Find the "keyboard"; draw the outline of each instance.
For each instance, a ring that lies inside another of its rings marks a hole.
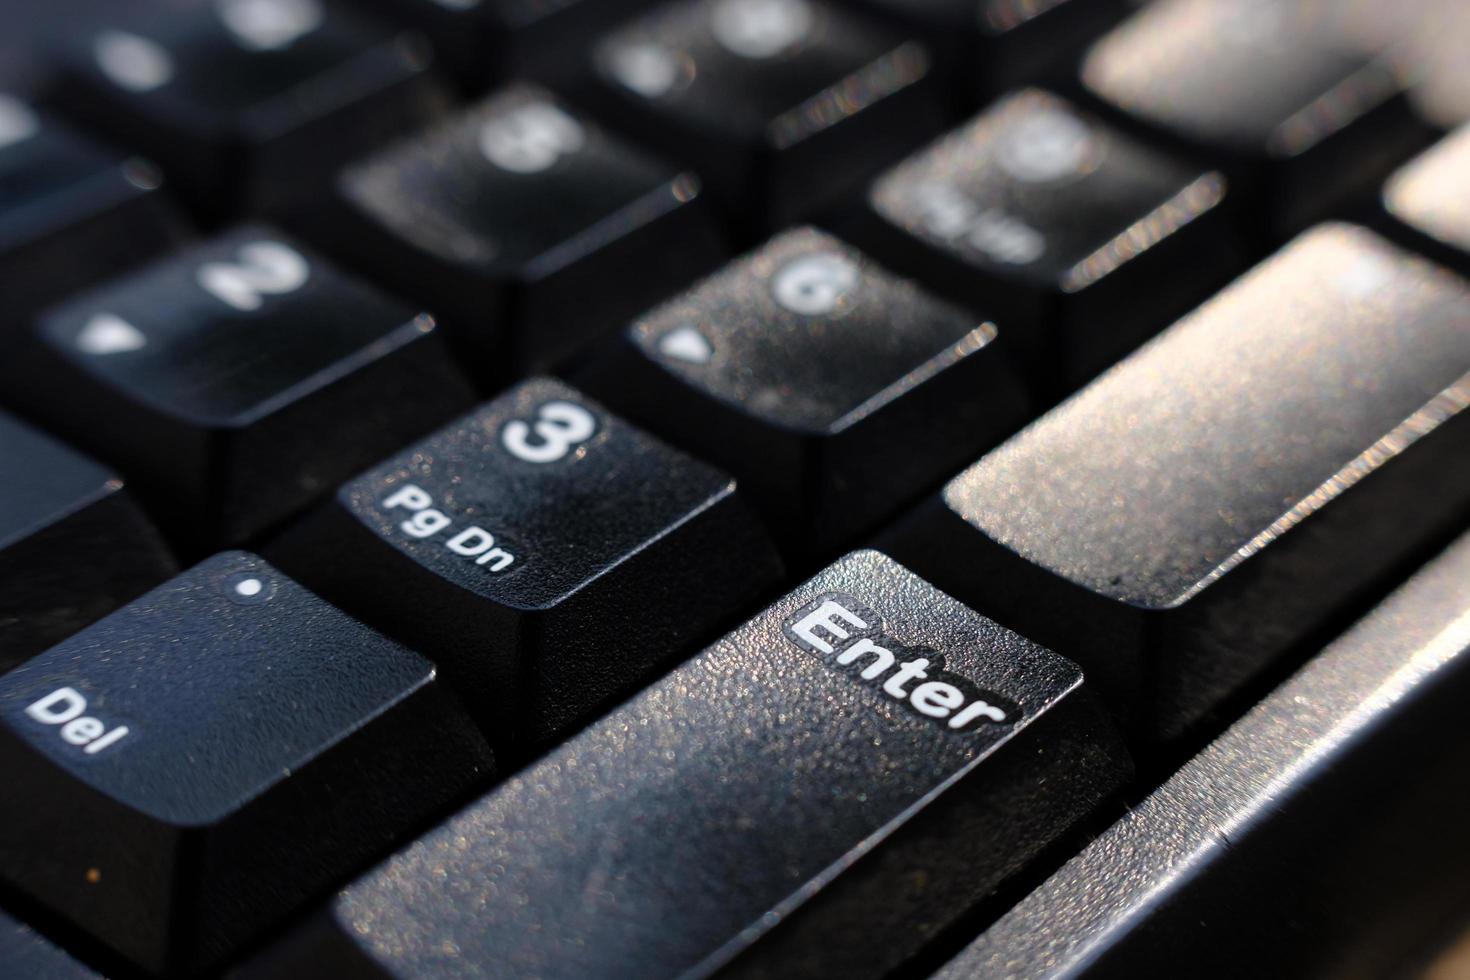
[[[1470,6],[1445,0],[473,0],[0,0],[0,980],[398,980],[746,978],[1470,977],[1470,766],[1470,132]]]

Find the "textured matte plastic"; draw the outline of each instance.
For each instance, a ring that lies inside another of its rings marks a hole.
[[[1119,784],[1127,763],[1073,665],[970,611],[877,552],[858,552],[846,557],[344,891],[321,916],[253,975],[411,978],[657,978],[725,973],[767,977],[881,977],[954,917],[971,908]],[[916,661],[1003,715],[960,726],[916,710],[922,688],[897,675],[862,677],[878,658],[842,665],[845,652],[875,646]],[[809,632],[828,647],[802,641],[803,625],[832,614],[829,600],[858,615]],[[909,701],[887,688],[908,683]]]
[[[234,551],[214,557],[0,678],[0,770],[6,774],[0,817],[0,877],[142,966],[157,972],[184,972],[215,961],[361,864],[489,771],[492,759],[470,722],[435,680],[433,667],[414,653],[356,623],[254,556]]]
[[[1470,896],[1470,850],[1462,830],[1470,799],[1464,705],[1470,694],[1470,539],[1462,539],[1298,673],[956,957],[936,980],[1002,976],[1019,980],[1185,976],[1211,980],[1254,975],[1312,978],[1397,975],[1434,940],[1438,930],[1462,918]]]
[[[1274,659],[1289,654],[1336,618],[1354,614],[1394,582],[1401,567],[1461,528],[1470,499],[1470,289],[1464,281],[1356,227],[1335,224],[1309,232],[1075,396],[957,477],[890,542],[897,556],[996,619],[1075,659],[1146,735],[1173,737]]]

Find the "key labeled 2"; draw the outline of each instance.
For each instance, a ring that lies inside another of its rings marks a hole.
[[[443,349],[436,321],[345,272],[298,241],[268,226],[241,226],[48,311],[0,369],[16,401],[49,426],[115,466],[169,517],[168,530],[190,551],[237,543],[290,515],[346,478],[474,403],[472,394]]]
[[[493,736],[533,741],[548,738],[647,676],[649,670],[690,644],[772,581],[780,569],[769,542],[727,475],[655,440],[561,382],[536,378],[512,390],[342,487],[331,502],[281,541],[272,554],[323,595],[437,660]]]

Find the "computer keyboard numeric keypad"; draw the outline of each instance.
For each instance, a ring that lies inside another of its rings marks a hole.
[[[239,543],[288,516],[350,475],[469,406],[474,395],[447,358],[434,319],[350,275],[299,243],[267,226],[246,226],[197,245],[46,312],[0,372],[12,395],[32,416],[118,468],[169,522],[168,529],[191,554],[219,543]]]
[[[733,478],[650,437],[560,381],[532,378],[343,486],[329,503],[276,546],[282,564],[330,599],[436,660],[491,734],[503,741],[540,742],[565,732],[615,695],[625,693],[773,583],[781,568],[764,533],[737,493]]]
[[[94,22],[83,20],[57,42],[57,102],[78,119],[155,159],[198,214],[212,221],[260,211],[279,211],[320,194],[335,167],[402,130],[435,115],[446,106],[446,96],[430,72],[427,48],[413,36],[361,18],[340,0],[212,0],[208,3],[119,5]]]

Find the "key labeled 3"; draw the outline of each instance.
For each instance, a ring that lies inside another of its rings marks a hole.
[[[772,581],[779,568],[768,541],[727,475],[646,435],[561,382],[537,378],[519,386],[342,487],[328,505],[281,541],[272,555],[330,599],[435,659],[492,735],[531,741],[549,738],[641,680]]]

